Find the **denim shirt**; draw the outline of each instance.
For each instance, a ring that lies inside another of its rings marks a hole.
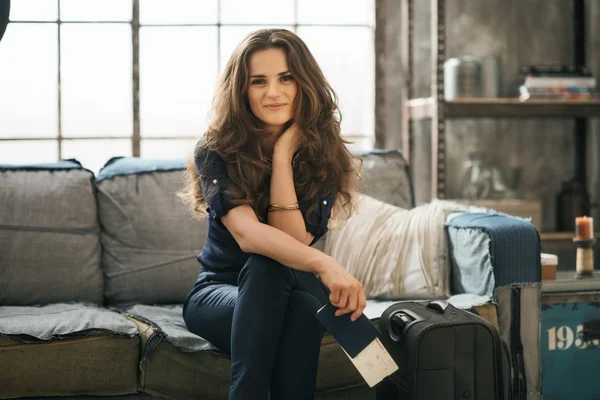
[[[197,282],[216,281],[237,285],[237,279],[240,271],[251,254],[242,251],[234,238],[220,220],[228,211],[237,206],[232,203],[232,198],[228,192],[233,184],[227,173],[225,161],[216,152],[202,148],[196,153],[195,160],[196,169],[200,177],[201,186],[207,203],[208,223],[208,232],[206,244],[199,256],[198,260],[202,266],[201,272]],[[311,246],[319,240],[328,230],[327,224],[337,195],[329,195],[327,196],[318,196],[310,201],[300,203],[300,209],[303,215],[307,231],[314,236]],[[307,210],[317,201],[316,211],[309,215]]]

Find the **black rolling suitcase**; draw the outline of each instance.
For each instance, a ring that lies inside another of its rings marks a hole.
[[[405,400],[512,400],[511,385],[511,371],[508,348],[495,327],[479,316],[457,308],[444,301],[433,301],[429,302],[400,302],[388,307],[379,320],[380,339],[400,369],[376,386],[377,400]]]

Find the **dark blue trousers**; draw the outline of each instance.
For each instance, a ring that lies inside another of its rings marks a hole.
[[[216,282],[207,282],[203,288],[188,299],[184,307],[184,319],[189,330],[207,340],[230,355],[232,360],[229,399],[276,400],[313,399],[315,388],[320,345],[324,330],[315,315],[318,309],[329,302],[329,291],[314,274],[292,269],[264,256],[252,255],[241,270],[237,286]]]

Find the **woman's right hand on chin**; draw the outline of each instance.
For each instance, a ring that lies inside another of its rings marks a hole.
[[[352,321],[356,320],[363,312],[366,306],[366,299],[362,284],[350,274],[332,258],[328,257],[318,273],[320,279],[331,292],[329,299],[332,304],[339,309],[336,313],[337,317],[345,314],[352,313],[351,318]]]

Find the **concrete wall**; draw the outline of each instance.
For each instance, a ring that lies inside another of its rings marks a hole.
[[[529,64],[571,64],[573,56],[572,2],[563,0],[446,0],[447,58],[464,55],[495,55],[501,58],[505,96],[515,92],[519,66]],[[463,185],[461,177],[463,164],[470,151],[481,151],[488,163],[504,167],[523,167],[520,197],[527,199],[540,199],[543,203],[543,224],[545,232],[555,230],[555,200],[562,183],[574,176],[574,124],[572,120],[552,119],[480,119],[476,120],[452,120],[447,123],[447,198],[461,197]],[[384,54],[377,57],[385,79],[379,81],[377,104],[382,106],[378,112],[377,133],[381,147],[398,147],[400,142],[395,129],[399,120],[399,110],[392,114],[390,110],[403,85],[389,76],[400,72],[399,1],[377,0],[378,7],[385,8],[385,13],[378,13],[380,40],[384,40]],[[428,97],[430,92],[430,1],[414,1],[415,33],[413,60],[413,97]],[[414,124],[415,154],[412,160],[418,201],[427,201],[430,197],[430,123],[425,121]],[[587,16],[587,49],[588,65],[600,79],[600,1],[589,0],[586,4]],[[588,182],[593,202],[600,193],[600,165],[596,159],[600,153],[600,123],[592,120],[588,142]]]

